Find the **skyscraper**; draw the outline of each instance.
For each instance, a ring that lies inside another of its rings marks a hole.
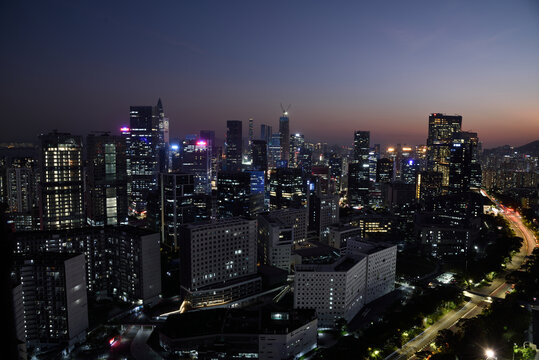
[[[445,187],[449,186],[449,174],[450,152],[452,140],[454,135],[461,131],[462,120],[462,116],[458,115],[447,115],[440,113],[432,113],[429,117],[429,123],[427,143],[427,170],[439,172],[442,174],[442,186]]]
[[[144,218],[148,208],[148,200],[151,196],[151,194],[157,191],[158,183],[158,174],[160,170],[159,161],[159,147],[160,141],[159,118],[155,113],[155,108],[151,106],[132,106],[130,109],[130,118],[129,141],[128,156],[130,172],[130,212]]]
[[[268,159],[267,144],[265,140],[253,140],[251,146],[252,158],[252,162],[251,166],[253,170],[262,171],[268,171]]]
[[[279,124],[280,144],[281,159],[288,162],[290,158],[290,137],[289,122],[288,111],[283,111],[283,113],[279,120]]]
[[[158,119],[159,137],[158,151],[159,161],[159,168],[160,172],[166,172],[168,169],[168,161],[169,139],[169,119],[165,116],[161,99],[159,98],[156,106],[154,110],[155,115]]]
[[[80,136],[74,136],[70,134],[55,132],[40,136],[40,156],[39,160],[41,181],[39,186],[40,192],[40,217],[42,230],[57,229],[69,229],[83,226],[85,222],[84,215],[82,161],[82,140]]]
[[[182,161],[181,170],[182,173],[195,175],[195,193],[209,195],[211,192],[212,166],[211,159],[211,146],[207,140],[194,136],[188,136],[183,142],[181,157]]]
[[[238,120],[228,120],[227,123],[226,151],[226,165],[227,171],[237,171],[241,170],[242,162],[242,121]]]
[[[127,223],[128,211],[126,146],[124,137],[105,135],[100,136],[90,135],[87,138],[87,159],[87,220],[90,225],[96,226],[115,225]]]
[[[307,206],[307,198],[305,186],[303,179],[303,174],[301,169],[285,168],[279,168],[271,172],[270,179],[270,208],[273,209],[296,208],[301,208]]]

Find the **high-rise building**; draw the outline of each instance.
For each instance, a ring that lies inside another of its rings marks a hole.
[[[370,148],[370,131],[354,131],[354,161],[364,164],[368,164],[368,159]],[[368,172],[366,172],[364,177],[368,177]],[[368,170],[368,166],[366,170]]]
[[[13,224],[15,231],[36,230],[38,224],[37,213],[38,196],[37,185],[38,175],[36,162],[34,157],[19,157],[11,158],[8,162],[6,172],[6,187],[7,185],[6,200],[9,211],[8,216],[9,222]]]
[[[167,172],[168,168],[168,161],[169,139],[170,141],[169,132],[169,119],[165,116],[163,106],[160,97],[156,106],[154,110],[155,115],[158,119],[159,137],[158,151],[159,161],[159,172]]]
[[[272,126],[265,124],[261,124],[260,131],[260,140],[264,140],[268,144],[270,143],[272,136]]]
[[[442,193],[442,187],[443,175],[441,172],[433,171],[421,171],[417,173],[416,186],[416,196],[415,196],[418,201],[424,201],[425,199],[441,195]]]
[[[339,222],[339,195],[316,193],[310,196],[309,209],[309,229],[316,232],[319,236],[321,241],[326,242],[329,235],[329,226]]]
[[[440,113],[432,113],[429,117],[429,125],[427,143],[427,170],[434,171],[442,173],[442,186],[445,187],[449,186],[449,174],[450,152],[452,140],[455,134],[461,132],[462,116],[458,115],[447,115]]]
[[[88,326],[88,306],[86,289],[85,254],[65,254],[45,252],[15,257],[15,280],[22,285],[22,303],[24,310],[24,324],[26,341],[28,345],[38,347],[58,346],[66,344],[70,346],[85,340]]]
[[[81,271],[85,276],[82,286],[93,298],[108,297],[132,304],[155,304],[159,299],[161,288],[160,242],[158,233],[152,233],[144,229],[126,226],[108,226],[106,227],[88,227],[76,229],[43,231],[21,232],[15,233],[15,242],[17,254],[24,258],[29,258],[48,255],[53,258],[57,255],[75,255],[82,254]]]
[[[87,138],[87,221],[90,225],[95,226],[126,224],[128,216],[127,178],[126,146],[124,137],[105,135],[100,136],[90,135]]]
[[[218,214],[220,218],[227,218],[240,216],[249,217],[253,214],[252,200],[254,200],[251,194],[251,175],[246,172],[221,172],[218,174],[217,189],[218,194],[217,203]],[[263,193],[259,195],[263,200]]]
[[[252,160],[251,169],[259,171],[268,171],[268,157],[267,144],[265,140],[253,140],[251,144]]]
[[[130,174],[130,207],[128,211],[144,218],[148,209],[148,202],[151,194],[156,192],[158,187],[158,176],[160,168],[159,161],[159,147],[160,143],[159,118],[155,113],[155,108],[151,106],[130,106],[130,126],[125,133],[129,138],[128,144],[128,165]]]
[[[280,156],[281,154],[280,160],[284,161],[289,162],[290,158],[290,140],[289,119],[288,112],[283,110],[283,113],[279,120],[280,147]]]
[[[259,292],[261,288],[261,278],[257,276],[257,245],[256,220],[250,220],[242,218],[231,218],[209,223],[183,225],[180,240],[180,281],[182,296],[195,308],[227,304]]]
[[[242,162],[242,144],[243,140],[242,133],[242,121],[236,120],[228,120],[227,123],[226,151],[226,171],[237,171],[241,170]]]
[[[258,215],[258,257],[261,264],[271,265],[290,272],[292,248],[294,241],[294,230],[293,226],[287,224],[275,217],[271,217],[271,213],[266,213]]]
[[[163,205],[161,209],[161,215],[162,219],[161,226],[161,242],[173,248],[178,248],[179,242],[179,229],[182,224],[194,222],[197,209],[194,203],[194,175],[190,174],[173,173],[160,174],[161,180],[161,202]]]
[[[302,243],[307,240],[308,222],[309,220],[307,208],[287,208],[285,209],[275,210],[265,213],[266,217],[280,223],[293,228],[293,239],[294,245],[298,245]]]
[[[382,158],[377,161],[376,172],[376,182],[387,183],[387,182],[391,182],[393,179],[393,163],[390,159],[386,158]]]
[[[70,229],[80,227],[85,224],[83,193],[82,140],[80,136],[74,136],[70,134],[55,132],[40,136],[40,156],[39,160],[40,172],[40,182],[39,186],[40,196],[40,224],[42,230],[59,229]]]
[[[304,134],[295,133],[290,136],[290,145],[289,162],[289,166],[294,168],[298,166],[301,160],[301,154],[305,144]]]
[[[271,172],[270,177],[270,209],[297,208],[307,207],[307,197],[305,185],[303,179],[303,173],[301,169],[287,168],[278,168]]]
[[[271,169],[277,168],[277,165],[281,158],[281,154],[280,135],[279,133],[274,133],[276,134],[271,134],[270,141],[268,144],[268,162],[269,168],[273,168]]]
[[[353,162],[348,165],[348,192],[347,196],[348,200],[348,204],[352,207],[363,207],[367,205],[369,201],[368,196],[369,194],[370,182],[368,178],[365,178],[365,164],[358,162]]]
[[[181,171],[182,173],[194,175],[195,185],[194,193],[210,195],[211,193],[212,165],[211,146],[207,140],[194,136],[187,136],[182,145],[182,151],[181,156],[182,160]]]

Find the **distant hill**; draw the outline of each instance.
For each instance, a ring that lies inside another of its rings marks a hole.
[[[534,156],[539,156],[539,140],[537,140],[524,145],[517,147],[513,147],[509,145],[505,145],[498,147],[490,149],[485,149],[485,152],[488,153],[509,154],[515,152],[515,151],[520,153],[527,154]]]
[[[522,146],[515,148],[515,151],[517,151],[520,153],[524,153],[537,156],[539,155],[539,139],[535,141],[531,142]]]

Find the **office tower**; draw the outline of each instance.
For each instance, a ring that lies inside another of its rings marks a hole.
[[[421,168],[421,164],[420,161],[412,158],[408,158],[406,162],[402,164],[401,177],[401,181],[406,184],[415,184],[416,179],[417,175]]]
[[[169,135],[169,119],[165,116],[161,99],[159,98],[156,106],[154,109],[154,116],[158,117],[159,141],[158,147],[159,165],[159,172],[168,172],[168,165]]]
[[[368,164],[368,159],[370,148],[370,131],[354,131],[354,161],[364,164]],[[368,173],[366,172],[364,177],[368,177]]]
[[[271,213],[265,213],[259,215],[257,219],[258,223],[258,258],[260,263],[277,267],[286,271],[290,271],[292,249],[294,242],[294,227],[286,224],[279,219],[271,216]]]
[[[108,297],[132,304],[147,304],[151,306],[158,301],[161,290],[161,280],[160,247],[159,234],[150,232],[144,229],[126,226],[109,226],[105,227],[88,227],[76,229],[43,231],[19,232],[14,234],[16,253],[22,257],[28,257],[44,255],[48,256],[82,254],[86,254],[86,261],[81,263],[82,271],[86,276],[83,287],[87,290],[89,295],[94,298]]]
[[[378,169],[377,165],[380,158],[379,153],[377,153],[372,149],[370,149],[369,152],[368,160],[369,166],[369,181],[372,182],[376,182],[376,176]]]
[[[236,120],[228,120],[227,123],[226,151],[226,167],[227,171],[237,171],[241,170],[242,162],[242,121]]]
[[[293,239],[294,245],[298,245],[306,241],[307,237],[308,226],[309,218],[307,208],[285,208],[287,209],[272,210],[264,214],[268,219],[272,219],[281,223],[285,225],[293,228]]]
[[[252,160],[251,169],[259,171],[264,171],[264,172],[268,170],[268,157],[267,144],[265,140],[253,140],[251,144]]]
[[[330,157],[329,162],[330,177],[335,183],[337,193],[341,191],[342,182],[343,166],[343,160],[341,156],[339,156],[335,155],[335,156]]]
[[[300,155],[305,144],[304,134],[295,133],[290,136],[290,142],[289,163],[289,167],[294,167],[292,168],[298,167],[300,160]]]
[[[82,154],[82,140],[80,136],[74,136],[70,134],[55,132],[40,136],[40,156],[39,160],[40,170],[40,225],[42,230],[59,229],[68,229],[80,227],[85,224],[83,195]]]
[[[193,308],[226,304],[254,294],[261,290],[261,278],[257,276],[256,221],[240,218],[231,218],[209,223],[191,224],[184,225],[181,230],[180,243],[180,282],[182,297],[189,302]]]
[[[86,289],[85,259],[84,254],[35,253],[30,255],[17,256],[14,269],[16,281],[22,285],[22,303],[24,310],[24,323],[27,345],[38,347],[45,347],[63,345],[71,346],[85,340],[88,327],[88,307]]]
[[[349,206],[354,207],[363,207],[367,205],[369,200],[368,198],[370,185],[370,181],[365,178],[365,168],[363,163],[357,162],[353,162],[348,165],[348,192],[347,197]]]
[[[218,190],[217,207],[219,218],[225,218],[241,216],[249,217],[254,213],[250,212],[255,209],[252,208],[251,185],[251,175],[246,172],[220,172],[218,175],[217,186]]]
[[[421,171],[417,173],[416,186],[416,196],[415,196],[418,201],[423,201],[429,198],[438,196],[442,194],[443,173],[435,171]]]
[[[326,242],[329,235],[329,228],[330,226],[339,222],[339,196],[331,194],[316,194],[310,197],[309,212],[309,229],[316,232],[319,236],[321,241]]]
[[[172,248],[177,249],[179,244],[179,230],[181,225],[195,221],[195,215],[197,210],[194,203],[194,190],[195,186],[194,179],[194,175],[190,174],[174,173],[170,173],[164,174],[160,174],[161,202],[163,205],[161,209],[161,215],[162,219],[161,226],[161,242]]]
[[[461,131],[462,120],[462,116],[458,115],[447,115],[439,113],[434,113],[429,115],[429,123],[427,143],[427,170],[432,171],[436,171],[442,173],[442,186],[445,188],[449,186],[449,177],[450,149],[453,136]]]
[[[268,207],[266,203],[270,204],[266,200],[266,173],[263,171],[250,170],[246,171],[250,176],[250,208],[249,213],[251,217],[263,211]]]
[[[271,134],[270,141],[268,144],[268,162],[269,168],[273,169],[277,167],[278,160],[279,162],[281,158],[281,155],[280,134],[276,133],[277,134]]]
[[[148,209],[148,202],[152,194],[156,192],[158,187],[158,174],[160,169],[159,162],[159,143],[160,145],[159,118],[155,114],[155,108],[151,106],[130,106],[130,126],[126,134],[129,138],[128,147],[128,165],[130,173],[130,189],[129,212],[142,218],[146,217]]]
[[[460,133],[460,137],[465,140],[470,153],[469,160],[470,158],[470,167],[469,171],[470,181],[470,186],[477,187],[481,187],[482,179],[482,170],[481,165],[479,161],[479,156],[480,142],[479,144],[477,133],[473,132],[467,132],[463,131]]]
[[[249,118],[248,121],[248,133],[249,147],[254,139],[254,120],[253,118]]]
[[[6,183],[7,187],[6,200],[9,209],[8,218],[8,222],[12,223],[15,231],[35,230],[37,226],[37,206],[38,202],[37,179],[38,175],[36,162],[33,157],[15,157],[8,160],[8,166],[6,170]]]
[[[177,172],[181,171],[182,159],[181,160],[182,152],[182,140],[178,139],[173,139],[175,140],[172,140],[169,146],[169,171],[172,172]]]
[[[261,124],[260,131],[260,140],[264,140],[268,144],[270,143],[272,136],[272,126],[265,124]]]
[[[307,197],[305,185],[303,179],[303,174],[301,169],[285,168],[278,168],[271,172],[270,177],[270,209],[297,208],[307,207]]]
[[[342,318],[347,322],[351,321],[365,304],[366,272],[366,266],[367,260],[366,256],[344,256],[331,263],[326,264],[304,263],[295,266],[294,289],[294,308],[301,309],[315,309],[317,314],[320,327],[334,327],[337,320]]]
[[[382,158],[377,161],[376,172],[376,182],[382,182],[384,183],[391,182],[393,179],[394,174],[393,169],[394,165],[392,161],[390,159],[386,158]]]
[[[471,177],[471,145],[468,139],[465,138],[459,134],[456,134],[453,139],[451,145],[450,150],[449,173],[448,191],[452,193],[463,192],[469,190]]]
[[[280,156],[281,154],[280,160],[286,161],[288,163],[290,159],[290,138],[289,121],[288,112],[283,109],[283,113],[279,120],[280,147]]]
[[[89,135],[87,139],[87,223],[93,226],[98,226],[126,224],[128,216],[127,179],[127,173],[126,150],[125,138],[118,136],[111,136],[105,134],[101,136]]]
[[[182,143],[181,159],[182,158],[181,172],[187,174],[191,174],[195,176],[195,193],[211,195],[211,180],[212,176],[211,157],[211,147],[206,139],[199,138],[195,135],[189,135]]]
[[[201,130],[199,134],[200,135],[200,139],[206,141],[210,151],[211,156],[210,160],[211,174],[211,182],[215,187],[217,177],[219,162],[221,155],[221,151],[216,142],[215,137],[215,130]]]

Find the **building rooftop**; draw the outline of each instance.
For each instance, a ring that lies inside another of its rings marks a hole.
[[[240,309],[212,309],[200,311],[189,312],[182,314],[170,315],[164,325],[160,327],[159,331],[166,336],[170,338],[191,338],[203,336],[223,334],[286,334],[312,321],[316,318],[314,310],[308,309],[298,309],[283,311],[279,311],[271,307],[256,311]]]

